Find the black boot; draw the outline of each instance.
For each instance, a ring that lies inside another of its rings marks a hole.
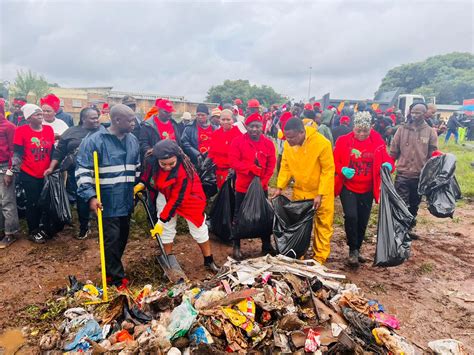
[[[220,269],[220,267],[214,262],[213,257],[211,254],[210,256],[204,257],[204,265],[206,269],[212,272],[217,273]]]
[[[235,260],[239,261],[243,259],[243,255],[242,254],[240,245],[240,241],[234,241],[233,247],[232,256]]]
[[[351,250],[349,253],[348,261],[348,265],[351,267],[356,268],[360,266],[359,261],[359,254],[358,250]]]
[[[360,253],[360,249],[358,252],[358,259],[359,263],[366,263],[367,261],[367,259],[363,257]]]
[[[272,256],[278,255],[277,254],[277,252],[271,243],[270,236],[268,237],[262,238],[262,254],[265,255],[269,254]]]

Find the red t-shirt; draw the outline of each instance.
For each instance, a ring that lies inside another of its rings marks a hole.
[[[16,129],[13,141],[14,145],[22,146],[24,150],[22,161],[21,170],[26,173],[36,178],[43,178],[43,174],[46,169],[49,168],[54,143],[55,139],[53,130],[51,126],[43,125],[42,130],[38,132],[33,130],[29,125],[24,125]]]
[[[172,124],[171,120],[165,123],[161,121],[158,117],[154,117],[158,130],[158,131],[162,140],[165,139],[170,139],[176,141],[176,137],[173,125]]]
[[[211,141],[211,137],[213,133],[213,129],[211,125],[210,124],[207,128],[203,128],[198,125],[197,124],[198,136],[198,149],[200,153],[205,153],[209,151]]]
[[[346,179],[344,183],[347,189],[353,192],[363,194],[373,190],[373,173],[374,151],[366,139],[366,141],[360,141],[354,138],[353,145],[350,155],[350,159],[349,168],[355,169],[355,176],[351,179]]]

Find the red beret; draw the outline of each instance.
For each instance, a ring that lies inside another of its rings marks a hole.
[[[318,102],[315,102],[313,105],[313,107],[317,107],[320,108],[321,106],[322,105]]]
[[[250,108],[259,108],[260,106],[260,104],[258,100],[256,99],[250,99],[248,102],[247,107]]]
[[[255,112],[247,117],[245,121],[245,125],[248,125],[253,122],[257,121],[263,124],[263,119],[261,115],[257,112]]]
[[[293,117],[291,113],[292,112],[286,112],[282,114],[280,118],[280,126],[283,131],[287,122]]]
[[[313,105],[312,105],[309,103],[308,103],[304,105],[304,110],[313,110]]]
[[[13,105],[17,105],[21,107],[25,105],[27,102],[23,100],[19,99],[14,99],[13,101]]]
[[[234,100],[234,104],[237,105],[242,105],[242,100],[238,98]]]
[[[164,99],[157,99],[155,103],[155,105],[158,109],[162,109],[170,113],[175,111],[171,102],[171,101]]]
[[[54,94],[50,94],[40,99],[40,104],[41,106],[46,105],[50,106],[55,112],[59,111],[60,105],[60,99],[56,96]]]
[[[107,109],[109,108],[109,104],[108,103],[104,103],[102,109],[102,110]]]
[[[340,119],[340,124],[349,124],[350,122],[350,117],[346,116],[342,116]]]

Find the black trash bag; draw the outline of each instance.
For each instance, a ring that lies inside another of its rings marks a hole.
[[[49,222],[53,227],[61,229],[65,224],[70,224],[72,221],[72,215],[70,205],[68,199],[62,174],[58,169],[51,174],[45,177],[45,182],[40,197],[40,205]],[[44,226],[48,228],[52,226]]]
[[[227,243],[231,241],[232,222],[235,208],[235,193],[232,184],[232,176],[228,176],[217,195],[213,203],[209,214],[210,216],[210,231],[218,237],[222,241]]]
[[[240,209],[238,219],[238,224],[232,237],[235,239],[244,239],[262,237],[272,234],[274,213],[271,205],[266,196],[261,184],[260,178],[255,176],[250,184]]]
[[[273,206],[275,217],[273,227],[273,232],[277,250],[280,254],[294,258],[299,258],[305,255],[310,245],[313,226],[314,210],[313,205],[315,200],[290,201],[287,197],[280,195],[273,200]]]
[[[414,221],[414,217],[409,211],[403,200],[398,194],[395,189],[391,179],[389,170],[384,167],[381,170],[382,185],[381,188],[381,194],[378,217],[377,234],[377,241],[374,266],[396,266],[402,264],[410,255],[411,239],[408,234],[408,230],[412,225]]]
[[[21,182],[17,178],[15,187],[16,189],[16,197],[17,209],[19,218],[24,218],[26,215],[26,193],[23,186]]]
[[[213,196],[217,193],[218,189],[217,188],[215,163],[208,157],[206,153],[199,156],[197,166],[197,172],[202,184],[203,189],[207,198],[209,198]]]
[[[418,187],[418,194],[426,196],[428,204],[428,209],[431,214],[439,218],[453,217],[456,205],[456,201],[462,197],[458,183],[455,177],[456,161],[456,157],[450,153],[437,156],[432,158],[427,161],[422,170]]]

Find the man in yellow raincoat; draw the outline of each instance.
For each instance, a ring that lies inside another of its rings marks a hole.
[[[321,264],[325,262],[330,253],[330,240],[333,233],[334,199],[334,181],[335,169],[331,144],[328,140],[313,127],[305,126],[299,118],[292,118],[286,124],[284,130],[286,141],[284,145],[281,167],[278,177],[275,197],[281,194],[293,177],[294,182],[293,191],[293,200],[313,199],[315,211],[313,245],[314,259]]]

